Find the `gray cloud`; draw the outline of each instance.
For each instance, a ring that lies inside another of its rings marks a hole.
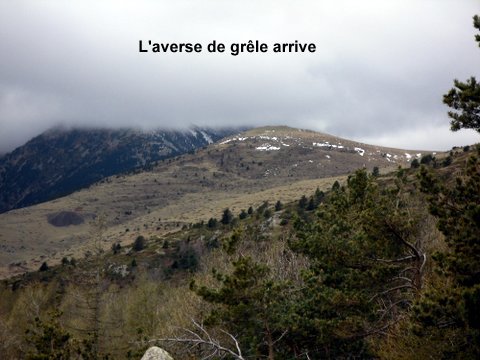
[[[100,2],[24,1],[0,3],[0,151],[8,151],[55,124],[95,126],[183,127],[193,124],[213,126],[283,124],[323,131],[350,138],[399,147],[445,149],[455,145],[478,141],[478,136],[472,132],[449,133],[445,106],[441,102],[442,94],[450,88],[454,78],[464,79],[478,71],[480,53],[473,40],[472,17],[478,9],[476,1],[402,0],[380,1],[251,1],[104,1]],[[227,44],[257,39],[266,43],[298,41],[317,43],[317,52],[313,54],[245,54],[234,57],[227,53],[215,54],[139,54],[137,48],[139,39],[161,42],[201,42],[204,46],[214,39]]]

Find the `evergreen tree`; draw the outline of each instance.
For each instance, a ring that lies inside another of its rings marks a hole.
[[[217,219],[213,218],[211,218],[208,220],[207,227],[211,229],[216,227],[217,225]]]
[[[305,209],[308,203],[308,200],[306,196],[304,195],[303,194],[298,203],[298,207],[301,209]]]
[[[275,283],[269,276],[270,271],[267,266],[255,262],[249,257],[240,257],[233,262],[233,271],[229,274],[214,272],[214,276],[219,285],[217,288],[199,287],[192,281],[191,288],[206,301],[218,305],[210,312],[204,324],[209,326],[216,325],[228,326],[229,332],[236,335],[240,344],[245,358],[263,358],[274,359],[276,354],[282,352],[282,348],[278,340],[282,340],[285,335],[282,320],[286,309],[282,304],[283,295],[287,288],[286,284]]]
[[[43,262],[40,267],[39,270],[39,271],[43,272],[48,270],[49,268],[48,264],[46,263],[48,262]]]
[[[239,219],[243,220],[243,219],[247,218],[248,214],[247,213],[244,209],[242,209],[239,215]]]
[[[144,237],[140,235],[140,236],[137,237],[133,245],[133,250],[138,252],[139,251],[143,250],[145,247],[145,245],[146,241]]]
[[[319,207],[317,206],[324,200],[325,196],[324,192],[322,191],[317,187],[317,188],[314,195],[315,203],[315,207]]]
[[[231,223],[233,219],[233,215],[229,208],[226,208],[223,212],[222,216],[221,221],[222,224],[227,225]]]
[[[296,221],[297,239],[291,245],[293,249],[306,255],[310,261],[309,271],[303,273],[305,285],[295,303],[296,332],[291,334],[299,346],[316,358],[355,357],[367,357],[369,352],[364,338],[386,328],[395,321],[397,315],[407,310],[422,285],[421,276],[426,257],[416,239],[421,228],[410,215],[404,199],[403,183],[404,177],[400,176],[396,187],[381,192],[373,177],[369,177],[364,169],[349,177],[346,188],[336,186],[319,209],[317,222]]]
[[[33,346],[34,350],[30,351],[27,355],[27,359],[35,360],[46,359],[70,359],[72,352],[72,342],[71,335],[62,328],[57,320],[61,313],[56,313],[51,316],[50,322],[44,322],[37,317],[35,321],[34,327],[26,331],[26,338],[29,344]]]
[[[457,131],[463,128],[473,129],[480,133],[480,86],[475,77],[472,77],[465,82],[462,82],[458,80],[454,79],[454,87],[446,94],[444,96],[443,102],[454,110],[448,112],[448,114],[451,119],[451,131]],[[473,16],[473,24],[476,29],[480,31],[480,19],[478,15]],[[475,40],[480,44],[480,35],[475,35]]]
[[[315,209],[317,205],[316,204],[314,198],[315,197],[310,197],[310,198],[306,207],[307,212],[308,211],[311,211]]]
[[[275,211],[279,211],[283,209],[283,205],[280,200],[278,200],[275,205]]]
[[[73,358],[77,358],[86,360],[91,359],[96,359],[91,350],[93,345],[88,341],[79,341],[73,338],[71,334],[64,329],[60,324],[59,319],[62,314],[55,310],[50,316],[49,321],[42,321],[39,317],[35,318],[33,327],[27,330],[25,336],[28,343],[32,348],[27,352],[26,359],[31,360],[43,360],[47,359],[58,360],[68,360]]]
[[[420,169],[421,189],[427,194],[431,212],[438,220],[438,228],[444,235],[449,251],[435,253],[434,258],[441,274],[445,278],[442,289],[431,289],[418,305],[417,310],[418,319],[427,327],[432,327],[437,329],[436,333],[451,344],[450,353],[445,355],[449,357],[466,358],[480,358],[480,206],[480,148],[477,148],[477,154],[472,156],[468,160],[464,171],[456,180],[453,186],[435,176],[425,168]],[[452,339],[450,329],[455,329],[459,336]],[[469,341],[469,346],[465,348],[465,341]]]

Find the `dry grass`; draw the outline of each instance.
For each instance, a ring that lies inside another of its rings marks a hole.
[[[228,207],[236,214],[250,206],[256,207],[264,201],[275,202],[279,200],[286,202],[297,199],[304,194],[310,194],[318,187],[323,190],[329,188],[335,180],[344,181],[345,175],[356,169],[364,166],[370,169],[374,166],[384,169],[405,165],[401,157],[404,151],[369,146],[323,134],[284,127],[253,129],[243,134],[251,139],[224,144],[214,144],[193,154],[189,154],[158,165],[153,171],[125,176],[115,176],[63,198],[0,215],[0,278],[38,269],[43,261],[53,264],[60,262],[64,256],[82,257],[91,245],[91,219],[103,213],[107,218],[103,246],[108,249],[113,242],[130,243],[140,234],[160,236],[180,229],[182,225],[220,217],[222,210]],[[62,227],[54,227],[47,222],[47,216],[60,211],[75,211],[87,220],[81,225]],[[368,152],[364,157],[353,151],[340,151],[312,146],[312,142],[327,142],[353,147],[360,145]],[[259,136],[278,137],[285,144],[280,151],[259,151],[255,149],[266,141]],[[398,155],[397,164],[386,160],[385,151]]]

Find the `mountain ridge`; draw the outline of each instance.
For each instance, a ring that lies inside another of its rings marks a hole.
[[[194,127],[182,131],[157,129],[148,131],[126,128],[121,129],[65,128],[55,127],[35,137],[22,146],[0,158],[0,213],[13,209],[39,203],[63,196],[90,185],[106,177],[152,166],[155,162],[185,153],[207,145],[239,129],[217,129]]]

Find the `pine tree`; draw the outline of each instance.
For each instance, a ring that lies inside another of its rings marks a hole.
[[[208,220],[207,227],[211,229],[216,227],[217,225],[217,219],[213,218],[211,218]]]
[[[266,266],[255,262],[249,257],[240,257],[233,262],[233,271],[229,274],[214,272],[214,276],[219,285],[216,289],[203,286],[198,286],[192,281],[191,288],[206,301],[218,305],[210,312],[204,324],[210,326],[215,325],[228,326],[229,332],[235,334],[242,345],[242,351],[246,357],[275,359],[275,352],[281,352],[278,342],[285,336],[282,319],[286,309],[281,303],[287,285],[273,282],[269,275],[270,269]]]
[[[229,208],[226,208],[223,212],[222,216],[221,221],[222,224],[227,225],[231,223],[233,219],[233,215]]]
[[[275,211],[279,211],[283,209],[283,205],[280,200],[278,200],[275,205]]]
[[[298,207],[301,209],[305,209],[308,203],[308,200],[306,196],[304,195],[303,194],[298,203]]]
[[[426,258],[421,246],[416,240],[421,227],[410,214],[405,202],[408,191],[403,190],[405,178],[401,172],[394,188],[380,191],[373,176],[369,176],[364,169],[349,177],[346,187],[335,186],[317,212],[318,220],[314,222],[296,221],[297,239],[291,243],[293,249],[306,255],[310,261],[309,271],[304,273],[305,286],[296,302],[297,331],[290,336],[296,337],[296,343],[315,357],[338,357],[369,356],[367,343],[362,340],[369,335],[382,331],[395,321],[398,314],[407,310],[421,287],[423,268]]]
[[[454,79],[454,87],[446,94],[444,96],[443,102],[454,110],[448,112],[448,114],[451,119],[451,131],[457,131],[463,128],[473,129],[480,133],[480,85],[473,76],[465,82]],[[473,16],[473,24],[476,29],[480,31],[480,19],[478,15]],[[475,40],[480,44],[480,35],[475,35]]]
[[[430,211],[438,220],[438,228],[444,235],[449,251],[439,252],[434,255],[434,259],[444,279],[444,286],[440,289],[433,289],[427,292],[416,308],[418,318],[425,327],[436,329],[436,334],[450,343],[453,352],[445,355],[451,357],[480,358],[480,214],[480,148],[477,148],[477,154],[470,157],[461,176],[457,177],[454,185],[449,184],[435,176],[423,166],[420,173],[421,188],[428,196]],[[455,338],[451,337],[450,329],[456,330],[459,336]],[[469,346],[465,347],[465,339],[468,339]]]

